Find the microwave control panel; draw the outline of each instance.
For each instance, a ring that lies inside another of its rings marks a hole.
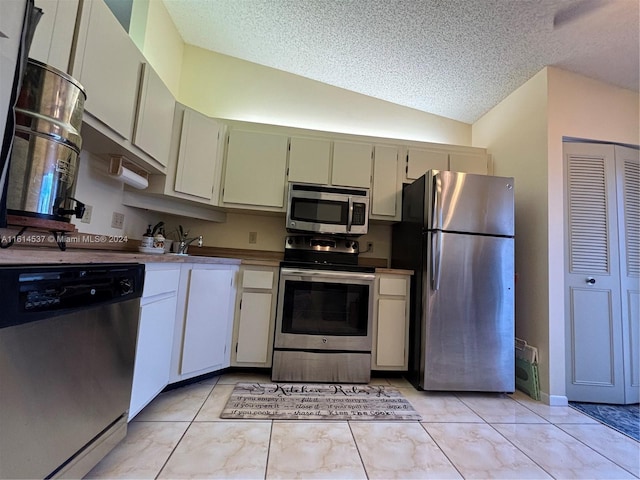
[[[352,225],[365,225],[366,217],[366,208],[365,204],[361,203],[353,203],[353,210]]]

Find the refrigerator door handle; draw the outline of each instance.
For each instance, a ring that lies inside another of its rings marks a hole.
[[[432,229],[442,229],[442,204],[441,200],[442,190],[442,184],[440,176],[440,173],[436,173],[433,177],[433,200],[432,223]]]
[[[432,290],[436,292],[439,288],[441,272],[440,273],[440,268],[442,252],[441,244],[442,242],[442,231],[437,231],[432,233],[432,250],[431,248],[432,256]]]

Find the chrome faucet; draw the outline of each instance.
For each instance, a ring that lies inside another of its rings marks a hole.
[[[191,238],[184,238],[179,241],[178,248],[176,253],[181,254],[186,254],[187,247],[193,242],[197,240],[197,246],[202,248],[203,244],[203,237],[201,234],[200,236]]]

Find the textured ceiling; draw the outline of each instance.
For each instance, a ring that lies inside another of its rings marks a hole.
[[[395,103],[471,124],[545,66],[553,65],[621,87],[639,91],[639,0],[164,0],[169,12],[186,43]]]

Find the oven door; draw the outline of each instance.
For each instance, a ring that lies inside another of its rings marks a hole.
[[[375,274],[358,272],[330,271],[282,267],[280,274],[275,339],[275,349],[330,350],[371,352],[372,332],[373,290]]]
[[[320,188],[315,186],[291,184],[289,194],[286,224],[288,230],[326,234],[359,235],[367,234],[368,228],[368,215],[369,203],[368,192],[363,189],[353,189],[341,191],[327,187]]]

